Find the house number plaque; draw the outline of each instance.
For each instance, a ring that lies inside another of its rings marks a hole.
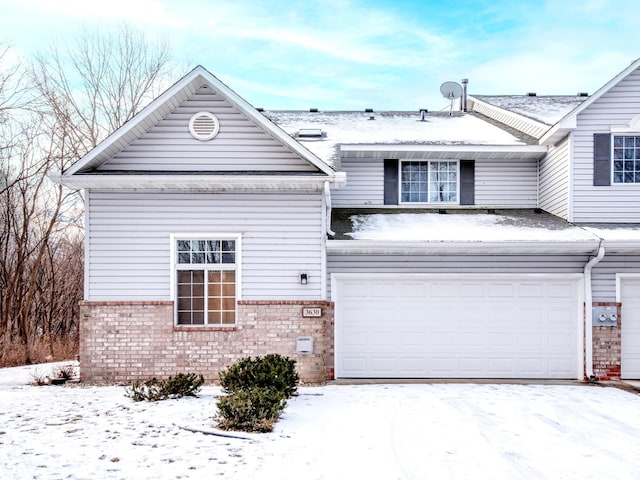
[[[305,317],[321,317],[322,315],[322,309],[319,307],[303,307],[302,312],[302,316]]]

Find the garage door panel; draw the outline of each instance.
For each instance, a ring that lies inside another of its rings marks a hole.
[[[502,279],[498,281],[482,277],[477,279],[424,279],[359,279],[355,281],[338,281],[336,291],[336,373],[338,377],[375,377],[422,378],[434,377],[471,378],[577,378],[578,363],[579,279],[551,282],[547,279]]]
[[[640,379],[640,278],[622,278],[620,287],[622,308],[621,317],[621,377],[627,379]]]

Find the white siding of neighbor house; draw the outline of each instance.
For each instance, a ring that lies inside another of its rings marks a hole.
[[[582,273],[588,257],[584,255],[567,256],[516,255],[512,256],[504,255],[487,256],[475,255],[377,255],[364,254],[328,254],[327,259],[328,287],[327,291],[331,293],[330,282],[330,274],[335,273],[398,273],[402,274],[415,273],[439,273],[443,274],[464,273],[486,274],[505,273],[520,274],[524,273],[535,274],[549,274]]]
[[[505,208],[533,208],[537,206],[537,162],[533,160],[524,160],[512,161],[496,159],[484,159],[475,161],[475,206],[483,206]],[[339,190],[332,191],[332,203],[334,207],[350,207],[383,206],[384,183],[383,160],[370,158],[342,158],[342,170],[347,173],[347,186]]]
[[[611,127],[628,127],[630,121],[640,113],[640,71],[636,70],[603,95],[578,115],[576,128],[573,133],[574,146],[573,161],[573,222],[605,222],[636,223],[640,222],[640,184],[613,184],[609,186],[593,186],[593,133],[608,133]]]
[[[546,157],[540,161],[539,174],[539,207],[548,212],[568,220],[569,210],[569,178],[570,174],[569,155],[569,136],[562,141],[562,142],[555,146],[549,147],[549,151]]]
[[[320,192],[278,193],[231,193],[104,191],[89,191],[88,195],[91,208],[87,221],[87,256],[88,260],[85,299],[90,300],[169,300],[172,275],[170,268],[170,234],[197,234],[238,233],[242,235],[242,298],[248,300],[320,299],[322,294],[321,284],[323,236],[321,230],[322,201]],[[309,274],[309,285],[299,285],[299,273]]]
[[[183,102],[157,124],[101,166],[98,170],[105,171],[122,170],[145,171],[286,171],[311,172],[317,169],[268,135],[211,88],[204,86],[197,91],[190,98]],[[220,127],[218,135],[210,141],[202,141],[194,139],[189,132],[189,121],[192,115],[201,111],[207,111],[215,114],[219,121]]]
[[[592,292],[594,302],[616,302],[616,273],[640,273],[640,255],[605,255],[601,262],[596,265],[592,271]]]

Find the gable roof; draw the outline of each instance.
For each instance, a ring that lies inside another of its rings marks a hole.
[[[622,71],[599,89],[582,103],[572,110],[546,132],[540,139],[540,143],[544,145],[553,145],[563,138],[573,129],[577,127],[577,116],[625,78],[634,71],[640,67],[640,58],[638,58]]]
[[[204,85],[207,85],[227,100],[235,108],[245,115],[259,127],[278,141],[329,177],[336,177],[336,172],[333,167],[300,144],[284,131],[260,113],[245,100],[202,66],[198,66],[160,95],[131,119],[110,135],[82,158],[62,173],[60,177],[65,179],[95,170],[97,167],[122,150],[156,124]]]

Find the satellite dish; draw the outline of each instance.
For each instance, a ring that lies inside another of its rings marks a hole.
[[[453,100],[461,97],[463,91],[461,85],[452,81],[448,81],[443,83],[440,87],[440,91],[444,98],[451,100]]]

